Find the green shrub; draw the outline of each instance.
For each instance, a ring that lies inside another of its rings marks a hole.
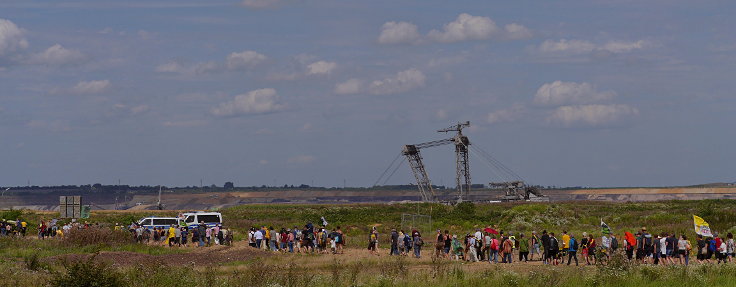
[[[94,262],[95,256],[92,256],[88,259],[75,262],[70,265],[66,266],[66,273],[58,273],[51,281],[51,286],[68,287],[109,287],[126,286],[122,276],[118,271],[103,263],[98,263]]]

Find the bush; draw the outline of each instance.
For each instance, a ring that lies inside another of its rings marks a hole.
[[[92,255],[89,259],[77,262],[65,267],[66,267],[66,273],[58,273],[51,281],[51,286],[68,287],[109,287],[126,286],[125,282],[122,278],[121,274],[116,270],[103,263],[96,263],[92,260],[96,257]]]
[[[33,271],[37,271],[43,268],[44,267],[42,263],[40,262],[38,253],[33,253],[28,256],[24,257],[24,264],[27,269]]]
[[[126,231],[117,231],[107,228],[99,228],[91,227],[93,228],[81,229],[72,229],[66,234],[65,234],[63,242],[66,244],[76,246],[101,245],[113,245],[124,244],[132,242],[132,236]]]

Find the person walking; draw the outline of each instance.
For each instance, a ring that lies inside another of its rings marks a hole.
[[[176,236],[176,229],[175,229],[173,224],[169,226],[167,238],[169,247],[171,247],[174,245]]]
[[[506,238],[503,243],[502,246],[503,252],[504,262],[510,264],[512,263],[512,253],[514,245],[510,238]]]
[[[461,258],[463,254],[463,248],[462,243],[458,240],[456,235],[452,235],[452,247],[453,259],[457,261],[459,261]]]
[[[499,240],[495,238],[497,237],[494,235],[492,235],[490,244],[489,249],[489,263],[493,262],[494,263],[498,263],[499,247],[500,247]]]
[[[553,232],[549,233],[549,242],[547,252],[547,258],[548,264],[556,265],[558,264],[558,260],[557,255],[559,248],[559,243],[557,239],[554,234]]]
[[[420,232],[416,230],[413,230],[412,235],[413,245],[415,258],[421,258],[421,247],[422,247],[424,243],[421,236]]]
[[[736,244],[734,241],[733,234],[729,232],[727,235],[727,241],[726,239],[728,261],[729,263],[733,261],[734,256],[736,256]]]
[[[179,247],[181,247],[181,229],[177,227],[174,228],[175,244]],[[137,234],[137,231],[136,232]]]
[[[523,233],[521,233],[519,239],[519,262],[523,262],[522,261],[526,262],[530,259],[528,259],[529,249],[529,240],[526,239]]]
[[[534,262],[534,255],[537,254],[541,261],[542,257],[540,253],[540,241],[539,236],[538,236],[536,231],[532,231],[532,235],[530,239],[530,245],[531,249],[530,254],[530,260]]]
[[[399,255],[398,249],[399,241],[399,235],[396,229],[394,227],[391,231],[390,241],[391,240],[390,245],[391,243],[390,254],[388,255]]]
[[[546,230],[543,230],[541,238],[542,250],[543,250],[542,259],[544,263],[544,264],[548,264],[548,260],[549,258],[548,254],[549,248],[549,240],[550,238]]]
[[[468,255],[468,261],[473,262],[478,262],[479,260],[476,245],[478,241],[477,240],[475,236],[476,235],[471,235],[468,239],[468,246],[469,250]]]
[[[687,240],[685,236],[686,235],[681,235],[679,238],[677,246],[679,264],[683,265],[683,260],[685,265],[688,265],[689,261],[688,257],[689,257],[690,244]]]
[[[569,246],[568,251],[568,256],[567,265],[570,265],[571,261],[571,259],[575,259],[576,266],[578,266],[578,260],[576,254],[578,248],[578,244],[573,234],[570,234],[570,239],[567,245]]]
[[[204,221],[201,221],[197,228],[198,231],[198,235],[199,247],[204,247],[204,242],[205,234],[207,229],[205,224]]]
[[[406,255],[406,247],[404,241],[407,236],[402,229],[398,233],[397,241],[397,245],[399,253],[399,255]]]
[[[376,227],[374,226],[369,234],[369,243],[368,248],[371,254],[377,255],[378,256],[379,255],[377,250],[378,246],[378,233]]]

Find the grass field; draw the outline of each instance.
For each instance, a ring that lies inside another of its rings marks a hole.
[[[340,225],[348,236],[348,250],[342,255],[275,254],[250,248],[242,241],[231,247],[219,246],[207,248],[174,248],[133,244],[122,241],[89,244],[50,240],[0,238],[0,286],[89,286],[72,284],[76,280],[101,280],[110,284],[101,286],[273,286],[464,286],[483,284],[502,284],[506,286],[550,285],[555,286],[736,286],[736,264],[676,266],[639,266],[618,259],[608,266],[546,266],[537,262],[496,265],[485,263],[462,263],[445,260],[433,260],[428,255],[421,259],[385,256],[389,252],[384,249],[381,256],[370,255],[365,249],[367,233],[375,225],[382,234],[387,234],[392,227],[400,227],[402,213],[417,213],[433,216],[432,229],[448,229],[452,232],[462,234],[490,225],[516,233],[546,230],[558,232],[564,229],[579,234],[585,231],[599,235],[601,218],[618,233],[635,230],[645,225],[652,233],[667,232],[683,233],[693,238],[692,213],[705,218],[716,232],[736,231],[736,200],[706,200],[702,201],[676,201],[641,203],[612,203],[590,202],[514,204],[465,204],[454,206],[427,204],[361,205],[247,205],[222,210],[225,224],[235,229],[241,239],[247,227],[264,225],[278,227],[302,226],[307,222],[319,223],[322,216],[333,226]],[[179,211],[94,211],[89,221],[106,225],[125,223],[147,215],[176,215]],[[25,211],[2,211],[0,217],[12,219],[22,217],[32,227],[40,220],[55,217],[53,213]],[[433,231],[423,230],[426,237],[432,237]],[[29,234],[34,235],[34,228],[29,228]]]

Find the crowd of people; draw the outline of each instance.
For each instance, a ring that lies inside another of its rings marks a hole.
[[[731,232],[724,236],[703,237],[699,235],[694,245],[683,235],[677,236],[673,233],[663,233],[656,235],[647,232],[646,226],[635,234],[625,233],[622,241],[613,233],[605,232],[599,237],[583,232],[578,240],[574,234],[563,231],[560,235],[544,230],[539,234],[533,230],[529,236],[523,233],[516,235],[512,232],[505,233],[489,227],[483,230],[478,229],[473,233],[468,233],[462,236],[445,231],[437,230],[435,237],[430,241],[435,245],[431,255],[437,258],[444,258],[461,261],[475,262],[504,263],[536,261],[541,261],[545,264],[556,265],[571,263],[593,265],[597,263],[606,264],[614,252],[622,252],[627,260],[635,260],[640,263],[664,265],[677,264],[689,265],[693,247],[696,260],[701,263],[710,262],[724,263],[733,261],[736,256],[736,246]],[[424,240],[419,230],[411,230],[410,234],[402,230],[391,229],[389,255],[421,257]],[[373,227],[368,236],[368,248],[373,254],[377,254],[379,232]]]
[[[0,222],[0,236],[25,236],[27,231],[27,222],[23,221],[24,220],[16,219],[15,221],[2,219]]]
[[[552,265],[567,264],[571,263],[593,265],[597,263],[605,264],[615,252],[620,252],[626,259],[645,264],[671,265],[676,264],[688,265],[692,256],[699,262],[725,263],[734,261],[736,246],[732,233],[707,237],[699,235],[693,243],[683,234],[668,233],[652,234],[644,226],[634,234],[627,232],[618,237],[605,228],[599,237],[583,232],[579,238],[565,230],[558,234],[544,230],[540,233],[533,231],[529,234],[498,231],[496,226],[463,235],[452,234],[448,231],[437,230],[434,238],[427,240],[435,247],[430,251],[433,257],[472,262],[504,263],[538,261]],[[302,228],[297,227],[276,229],[264,226],[249,228],[247,239],[250,247],[271,251],[295,253],[343,254],[347,238],[339,226],[330,230],[323,226],[318,226],[308,223]],[[201,222],[194,226],[184,227],[171,225],[167,228],[160,227],[150,229],[133,223],[126,228],[137,243],[176,246],[191,246],[232,245],[234,233],[220,224],[211,227]],[[390,246],[389,255],[421,257],[425,242],[420,231],[413,229],[408,231],[392,229],[388,239]],[[100,226],[87,223],[71,222],[60,224],[55,220],[48,221],[41,220],[37,229],[38,238],[63,237],[73,229],[84,229]],[[25,220],[0,220],[0,236],[26,236],[28,224]],[[379,255],[379,231],[373,226],[368,235],[368,249],[371,254]],[[124,230],[125,226],[115,223],[114,230]]]
[[[202,247],[216,245],[231,245],[233,241],[233,232],[219,224],[212,227],[207,226],[204,222],[200,222],[197,226],[183,226],[171,225],[167,228],[161,227],[153,228],[149,228],[133,223],[128,226],[128,230],[131,234],[135,242],[148,244],[167,245],[170,247],[179,247],[192,245],[198,247]],[[116,223],[114,229],[117,230],[122,230],[122,226]]]
[[[311,223],[307,223],[303,228],[296,227],[275,229],[272,227],[261,226],[260,228],[253,227],[249,229],[248,236],[248,242],[251,247],[265,250],[295,253],[324,253],[343,254],[346,238],[339,225],[335,229],[329,230],[325,227],[315,226]]]

